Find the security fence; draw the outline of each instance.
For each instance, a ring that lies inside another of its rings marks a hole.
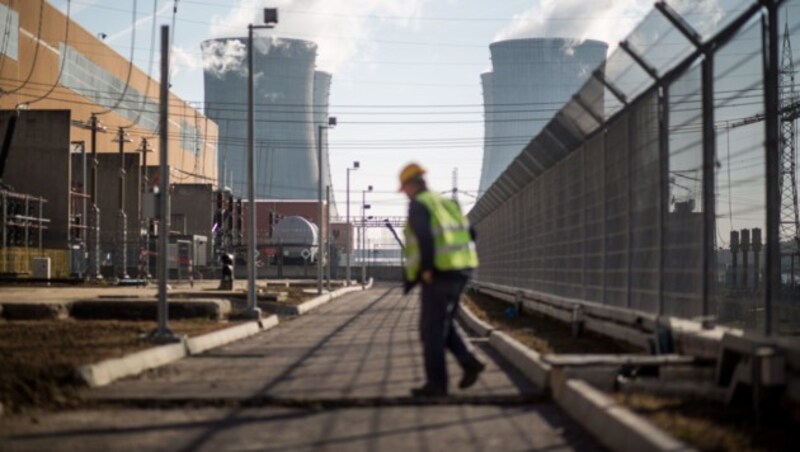
[[[478,247],[481,263],[476,280],[658,314],[708,321],[767,334],[800,335],[800,259],[796,220],[791,223],[791,181],[796,185],[796,168],[787,169],[788,154],[794,152],[794,125],[799,107],[791,62],[798,59],[800,40],[792,42],[800,28],[800,1],[745,0],[673,1],[660,2],[576,94],[532,141],[484,194],[468,216],[478,231]]]

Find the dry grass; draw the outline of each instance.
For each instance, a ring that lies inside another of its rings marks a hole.
[[[746,408],[739,409],[704,400],[682,399],[644,394],[612,394],[611,396],[668,433],[702,451],[757,451],[796,450],[800,444],[800,432],[796,423],[792,423],[791,418],[782,411],[773,415],[758,426]]]
[[[478,318],[509,334],[525,345],[542,354],[605,354],[638,353],[642,351],[620,342],[585,331],[580,337],[573,338],[570,325],[560,321],[541,315],[523,312],[517,317],[511,318],[506,315],[506,309],[511,305],[483,294],[470,291],[463,296],[462,301]]]

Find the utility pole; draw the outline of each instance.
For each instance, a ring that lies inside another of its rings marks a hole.
[[[117,227],[117,238],[115,272],[119,279],[128,279],[127,268],[127,215],[125,209],[125,192],[126,174],[124,156],[124,143],[133,141],[126,135],[124,127],[119,127],[117,137],[114,141],[118,142],[119,158],[119,181]]]
[[[144,201],[145,197],[149,192],[149,181],[147,163],[147,155],[149,151],[147,137],[142,138],[141,150],[142,154],[142,170],[141,179],[142,185],[140,190],[139,217],[140,232],[139,236],[140,242],[139,253],[139,262],[140,270],[138,276],[139,279],[146,279],[150,277],[149,270],[149,233],[150,228],[149,217],[146,217],[144,210]]]
[[[100,272],[100,210],[97,204],[98,180],[97,138],[97,131],[105,131],[105,127],[100,125],[96,114],[93,113],[90,118],[88,124],[82,121],[74,123],[80,127],[90,130],[91,166],[91,179],[87,187],[89,191],[91,205],[89,209],[87,221],[88,279],[101,280],[102,276]]]
[[[169,26],[163,25],[161,29],[161,78],[159,112],[160,183],[158,198],[159,217],[158,258],[158,324],[157,329],[150,333],[150,338],[156,342],[174,342],[180,340],[168,327],[168,296],[167,292],[168,274],[168,241],[170,217],[170,188],[168,164],[168,144],[169,122],[168,118],[169,84]]]
[[[781,138],[780,147],[780,167],[779,180],[781,201],[779,246],[786,244],[789,248],[781,254],[788,255],[793,268],[796,256],[800,256],[800,218],[798,214],[798,199],[796,173],[797,166],[796,133],[796,116],[789,111],[791,106],[798,100],[795,85],[795,71],[792,54],[789,25],[787,16],[784,34],[780,75]],[[796,285],[795,269],[792,268],[790,284]]]

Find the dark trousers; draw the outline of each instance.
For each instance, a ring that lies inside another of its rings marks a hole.
[[[445,347],[454,354],[462,369],[476,368],[480,363],[468,345],[460,328],[455,324],[454,317],[458,308],[461,294],[467,282],[467,278],[434,279],[430,285],[422,284],[422,301],[420,321],[420,330],[424,353],[424,364],[428,386],[438,390],[447,390],[448,380],[445,356]]]

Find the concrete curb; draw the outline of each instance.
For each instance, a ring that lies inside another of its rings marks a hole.
[[[345,287],[326,294],[321,295],[310,300],[304,302],[296,306],[282,306],[279,310],[280,313],[286,315],[295,315],[297,316],[305,314],[312,310],[346,294],[354,292],[367,290],[371,288],[374,282],[371,277],[369,281],[365,286],[359,286]]]
[[[480,337],[489,337],[494,329],[494,327],[480,319],[468,308],[464,305],[460,304],[457,314],[457,318],[466,328]]]
[[[278,317],[273,315],[259,321],[254,321],[191,338],[186,341],[186,345],[189,355],[194,355],[199,354],[211,349],[226,345],[232,342],[243,339],[256,334],[263,330],[270,329],[278,324]]]
[[[587,383],[579,380],[569,379],[553,391],[556,402],[575,420],[590,432],[605,446],[613,450],[622,451],[690,451],[694,449],[679,441],[597,390]]]
[[[544,390],[547,390],[549,386],[549,374],[552,367],[542,361],[540,355],[522,344],[505,333],[496,330],[491,332],[489,339],[490,345],[507,360],[523,373],[528,378]]]
[[[98,387],[107,385],[118,379],[139,374],[147,370],[159,367],[181,359],[187,356],[194,355],[240,340],[277,326],[279,321],[275,314],[258,321],[254,321],[184,340],[178,343],[159,346],[148,349],[119,358],[110,359],[93,364],[79,367],[77,371],[79,377],[88,387]]]
[[[120,378],[138,374],[146,370],[165,365],[185,357],[188,353],[184,342],[154,347],[143,351],[130,354],[124,357],[106,360],[95,364],[83,366],[77,369],[79,376],[89,387],[97,387],[106,385]]]
[[[624,451],[652,450],[657,451],[689,451],[693,449],[647,421],[627,408],[614,401],[605,394],[584,381],[568,378],[569,372],[564,369],[555,369],[543,360],[540,354],[530,349],[506,333],[493,329],[488,332],[490,346],[513,365],[530,380],[544,390],[552,393],[557,405],[605,446],[613,450]],[[470,315],[475,316],[465,309],[459,316],[465,318]]]

